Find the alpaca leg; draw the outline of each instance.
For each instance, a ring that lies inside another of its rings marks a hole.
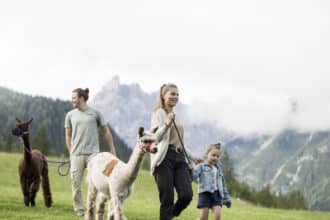
[[[103,195],[99,193],[96,200],[96,220],[103,220],[103,218],[105,210],[106,197]]]
[[[120,217],[119,199],[118,196],[113,196],[111,200],[112,201],[113,209],[113,216],[114,220],[120,220],[121,215]]]
[[[29,207],[29,186],[26,178],[22,175],[21,177],[20,175],[20,182],[21,188],[24,198],[24,203],[26,207]]]
[[[41,184],[43,191],[44,203],[46,207],[51,207],[52,203],[52,197],[51,192],[49,179],[48,172],[48,166],[47,162],[45,162],[41,173],[42,178],[41,183]]]
[[[35,205],[35,200],[36,194],[39,189],[40,183],[40,177],[37,178],[33,180],[32,181],[31,186],[30,184],[29,197],[31,206],[34,207]]]
[[[111,198],[108,202],[108,218],[106,219],[110,220],[114,220],[114,210],[113,209],[114,207],[112,203],[112,199]]]
[[[30,192],[29,195],[29,200],[31,207],[35,207],[35,200],[36,192]]]
[[[97,195],[97,190],[95,186],[90,182],[89,181],[88,186],[87,201],[86,208],[87,210],[85,215],[85,219],[88,220],[93,220],[94,218],[94,210],[95,202]]]
[[[120,204],[119,202],[120,206],[121,220],[126,220],[128,219],[124,216],[123,209],[123,205],[124,199],[127,197],[121,197],[119,198]]]
[[[114,217],[114,220],[124,220],[126,219],[123,214],[122,207],[122,199],[117,195],[115,196],[113,196],[111,200],[112,201]]]

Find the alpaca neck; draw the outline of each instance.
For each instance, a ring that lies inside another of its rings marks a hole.
[[[26,161],[30,161],[32,157],[32,151],[29,140],[29,134],[25,134],[22,136],[24,147],[23,151],[24,155],[24,160]]]
[[[136,146],[133,151],[128,162],[127,163],[127,173],[130,178],[131,181],[133,182],[136,178],[140,169],[141,164],[143,159],[144,153],[140,148],[139,146]]]

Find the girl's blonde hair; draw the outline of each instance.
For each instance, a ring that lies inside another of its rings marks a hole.
[[[165,109],[164,96],[170,89],[171,88],[176,88],[177,90],[178,86],[172,83],[166,83],[168,84],[163,84],[160,89],[159,94],[157,98],[156,105],[154,109],[154,111],[155,111],[160,108],[161,108]]]
[[[220,151],[221,154],[221,143],[217,143],[215,144],[210,144],[207,149],[205,153],[204,157],[207,158],[207,156],[211,150],[215,149]]]

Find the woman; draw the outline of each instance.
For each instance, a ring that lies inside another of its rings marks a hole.
[[[160,207],[160,220],[169,220],[175,216],[179,216],[182,210],[186,208],[192,199],[192,194],[191,179],[189,174],[188,167],[183,151],[183,147],[180,142],[180,138],[183,140],[184,131],[182,125],[175,115],[173,109],[177,104],[179,95],[177,86],[174,84],[166,84],[161,87],[155,110],[152,115],[151,124],[151,130],[155,131],[156,141],[158,150],[157,154],[151,155],[151,171],[154,176],[158,189],[161,206]],[[176,190],[178,199],[174,205],[174,187]],[[176,126],[178,130],[177,133]]]

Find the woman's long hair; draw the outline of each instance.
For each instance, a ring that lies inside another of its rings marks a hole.
[[[171,83],[166,83],[168,84],[163,84],[160,89],[159,94],[157,98],[156,105],[154,109],[154,111],[155,111],[160,108],[161,108],[165,109],[164,96],[170,89],[171,88],[176,88],[177,90],[177,86],[175,84]]]

